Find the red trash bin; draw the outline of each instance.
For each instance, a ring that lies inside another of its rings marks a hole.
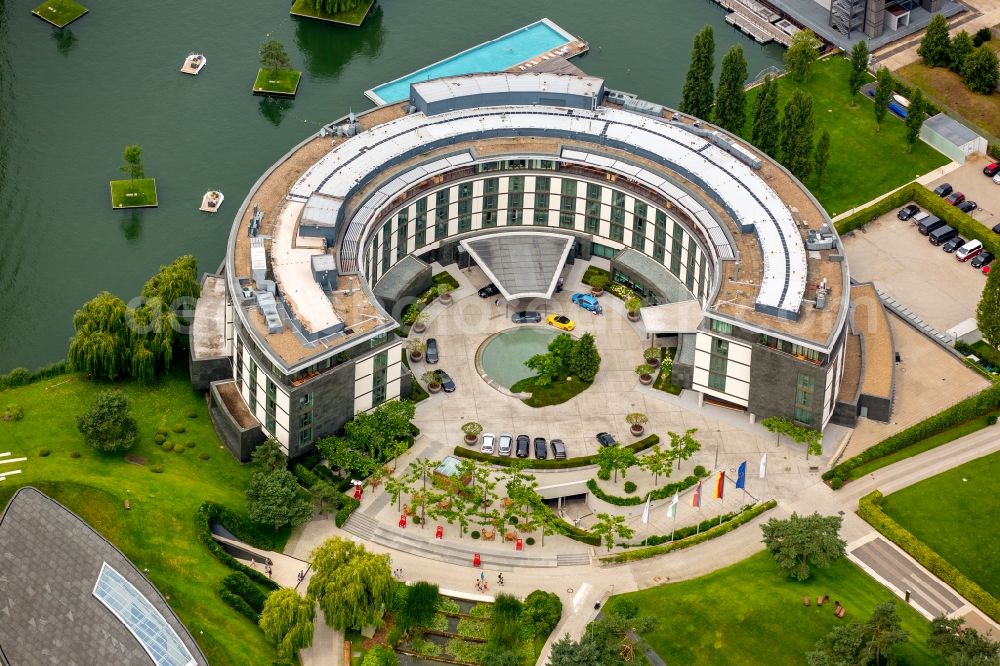
[[[474,567],[478,567],[481,566],[481,561],[480,554],[478,553],[474,553],[473,562]]]
[[[522,551],[523,549],[523,543],[522,539],[518,538],[516,541],[516,551]]]
[[[405,514],[402,514],[399,521],[399,527],[402,528],[406,528],[407,522],[407,518]]]
[[[443,526],[439,525],[438,525],[436,529],[435,538],[438,539],[442,539],[443,535]]]

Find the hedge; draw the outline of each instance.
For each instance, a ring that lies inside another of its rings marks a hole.
[[[588,479],[587,487],[595,497],[611,504],[619,506],[630,506],[642,504],[646,501],[646,496],[621,497],[607,494],[602,490],[593,479]],[[681,481],[655,489],[647,494],[652,500],[665,499],[672,496],[677,492],[682,491],[698,483],[699,477],[691,475]]]
[[[344,500],[336,514],[335,519],[335,523],[338,528],[342,527],[346,522],[352,513],[360,506],[360,502],[352,497],[344,496]]]
[[[680,540],[676,540],[666,544],[641,548],[614,555],[600,558],[603,563],[621,563],[650,558],[676,550],[687,548],[722,535],[734,530],[741,525],[746,523],[768,510],[776,506],[777,502],[773,499],[766,502],[752,506],[730,520],[700,533]]]
[[[219,591],[220,597],[230,606],[249,619],[256,625],[259,623],[259,614],[250,607],[244,599],[224,588]]]
[[[63,360],[38,369],[34,372],[22,367],[15,368],[5,375],[0,375],[0,390],[4,390],[24,386],[38,381],[67,373],[69,370],[67,362]]]
[[[264,586],[269,589],[278,589],[279,585],[262,573],[243,564],[230,555],[213,537],[211,531],[212,522],[225,525],[234,535],[239,536],[234,528],[235,524],[243,521],[234,520],[237,516],[221,505],[206,501],[199,509],[196,515],[196,529],[199,541],[208,548],[211,553],[225,565],[248,576],[251,580]]]
[[[884,536],[904,550],[923,566],[992,618],[1000,622],[1000,602],[973,581],[968,578],[949,562],[882,511],[883,496],[880,491],[876,490],[859,499],[858,515]]]
[[[554,531],[573,540],[593,546],[601,546],[602,540],[600,536],[579,528],[567,522],[556,515],[549,508],[549,511],[552,515],[550,524]]]
[[[835,223],[835,227],[838,233],[842,235],[861,227],[896,208],[901,207],[913,199],[915,185],[911,183],[903,187],[881,200]]]
[[[596,455],[569,458],[558,460],[534,460],[530,462],[529,469],[563,469],[581,467],[596,464]],[[456,445],[453,454],[458,457],[472,459],[493,464],[499,466],[509,466],[520,459],[509,457],[501,457],[488,454],[484,454],[480,451]],[[625,446],[637,454],[659,443],[660,439],[658,435],[653,434]]]
[[[1000,145],[996,144],[990,144],[988,147],[988,155],[995,159],[1000,159]]]
[[[222,588],[236,595],[241,598],[257,613],[262,612],[269,593],[264,592],[253,583],[250,578],[241,572],[235,572],[226,576],[222,582]]]
[[[311,488],[319,482],[319,477],[310,470],[301,464],[297,464],[292,469],[292,473],[304,487]]]
[[[950,428],[997,409],[1000,404],[1000,384],[995,384],[947,409],[887,438],[867,449],[860,454],[842,462],[821,476],[825,481],[837,477],[847,480],[851,478],[850,472],[855,469],[874,460],[887,456]]]

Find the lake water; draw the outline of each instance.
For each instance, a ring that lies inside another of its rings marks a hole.
[[[75,310],[103,289],[130,300],[158,267],[187,252],[196,255],[201,270],[214,271],[221,262],[233,216],[257,176],[296,143],[330,119],[371,106],[362,91],[546,17],[592,45],[590,53],[573,61],[588,73],[605,78],[609,85],[667,105],[678,102],[694,33],[707,23],[715,26],[718,62],[731,44],[743,43],[752,75],[781,60],[780,46],[760,47],[723,21],[725,11],[708,0],[634,0],[623,4],[597,0],[509,0],[503,4],[462,0],[381,0],[360,29],[291,17],[282,2],[184,2],[128,3],[111,0],[85,0],[90,13],[62,32],[30,15],[35,0],[0,1],[0,373],[16,366],[36,367],[64,357]],[[267,34],[283,41],[295,66],[304,72],[297,99],[278,103],[251,96],[259,45]],[[127,143],[142,144],[147,177],[156,177],[160,208],[140,211],[112,211],[107,181],[119,177],[122,150]],[[198,77],[183,75],[178,70],[189,52],[204,52],[209,63]],[[217,188],[227,196],[220,214],[197,212],[203,193]]]

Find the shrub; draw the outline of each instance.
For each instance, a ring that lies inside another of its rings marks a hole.
[[[224,588],[219,591],[220,597],[230,606],[249,619],[256,625],[259,621],[259,614],[252,609],[242,598]]]
[[[150,470],[152,473],[159,474],[163,473],[164,469],[162,465],[158,464],[155,464],[150,467]]]
[[[159,435],[166,437],[168,433],[167,429],[163,427],[161,427],[157,429],[156,434]]]
[[[535,539],[532,537],[528,537],[525,539],[525,543],[530,546],[535,544]]]
[[[200,460],[205,461],[209,459],[211,457],[206,453],[200,453],[198,457],[199,457]]]
[[[157,433],[154,437],[154,441],[157,445],[161,445],[165,442],[167,441],[167,437],[165,435]]]
[[[566,469],[594,465],[596,456],[581,456],[557,460],[553,459],[539,460],[531,460],[530,469]],[[481,453],[480,451],[463,446],[456,446],[451,454],[461,458],[468,458],[489,463],[497,466],[506,467],[519,460],[515,458],[501,457]],[[626,446],[637,454],[657,444],[660,440],[658,435],[652,434],[648,436]]]
[[[844,485],[844,481],[842,478],[834,476],[830,482],[830,485],[833,490],[839,490]]]
[[[474,529],[471,533],[471,538],[475,540],[475,539],[479,539],[481,535],[479,531]]]
[[[160,447],[163,451],[168,452],[173,450],[174,446],[173,442],[168,441],[164,441],[161,445]]]
[[[2,413],[0,413],[0,420],[5,421],[18,421],[23,419],[24,413],[23,408],[16,404],[11,404],[6,407]]]
[[[548,636],[557,625],[561,618],[563,605],[558,595],[541,590],[535,590],[524,599],[521,617],[521,622],[527,624],[532,627],[534,636]]]
[[[402,628],[397,626],[392,628],[388,633],[386,637],[386,641],[389,646],[393,647],[397,646],[403,636],[404,632]]]
[[[268,594],[264,592],[254,584],[252,580],[245,574],[241,572],[235,572],[226,576],[222,582],[222,587],[232,593],[243,599],[255,612],[259,613],[263,610]]]
[[[518,522],[518,517],[516,516],[510,516],[509,520],[507,521],[512,525],[516,525]]]
[[[174,446],[174,452],[177,453],[182,453],[185,451],[186,447],[182,444],[179,443]]]
[[[193,420],[197,418],[198,414],[194,411],[190,411],[189,413],[188,411],[187,418],[188,418]]]
[[[297,464],[292,469],[293,474],[305,488],[311,488],[320,480],[317,475],[301,464]]]
[[[80,458],[81,456],[80,452],[76,451],[74,451],[70,453],[70,457],[74,459]]]
[[[32,373],[26,368],[20,367],[14,369],[6,375],[4,383],[6,387],[13,388],[24,386],[30,383],[32,378]]]
[[[173,425],[172,429],[174,433],[184,433],[186,429],[184,424],[178,422]]]
[[[705,467],[701,465],[696,465],[693,471],[693,474],[698,477],[703,477],[708,473]]]
[[[138,429],[136,421],[131,415],[131,401],[121,390],[107,390],[98,394],[86,413],[76,417],[77,428],[86,443],[90,446],[106,452],[115,452],[130,449],[137,439]]]
[[[337,512],[335,518],[335,523],[338,528],[342,527],[346,522],[352,513],[360,506],[360,502],[352,497],[345,496],[343,505]],[[417,517],[414,517],[414,522],[418,523]]]
[[[628,494],[634,493],[636,491],[637,487],[635,483],[630,481],[626,481],[624,485],[624,491]]]
[[[998,420],[998,419],[997,415],[992,414],[987,417],[987,424],[992,426],[996,424]]]
[[[39,457],[46,457],[50,455],[50,449],[46,448],[41,448],[38,453]]]
[[[976,32],[973,37],[973,45],[977,48],[987,41],[991,41],[992,37],[992,30],[988,27],[983,27]]]
[[[383,645],[376,645],[367,651],[363,660],[361,666],[398,666],[398,658],[395,652],[391,649]]]
[[[611,476],[611,471],[608,469],[602,469],[598,471],[597,476],[600,480],[606,481],[610,480]]]
[[[635,506],[646,502],[646,496],[639,496],[621,497],[605,493],[593,479],[589,479],[586,484],[589,490],[596,498],[617,506]],[[691,475],[682,480],[653,490],[648,495],[653,500],[667,499],[677,492],[682,491],[698,483],[699,477]]]
[[[184,445],[186,449],[194,448],[195,444],[195,442],[190,440],[184,442]]]
[[[906,185],[878,202],[835,223],[836,230],[842,235],[861,227],[888,212],[905,204],[914,198],[915,185]]]
[[[636,617],[639,611],[638,604],[630,598],[619,596],[611,599],[605,606],[605,611],[610,614],[617,615],[622,618],[629,619]]]

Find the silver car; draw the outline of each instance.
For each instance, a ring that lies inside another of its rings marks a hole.
[[[509,456],[511,455],[513,440],[513,435],[509,433],[501,433],[498,445],[498,455],[503,456]]]
[[[492,433],[484,433],[482,436],[482,444],[481,449],[482,453],[487,454],[494,454],[494,444],[495,438]]]

